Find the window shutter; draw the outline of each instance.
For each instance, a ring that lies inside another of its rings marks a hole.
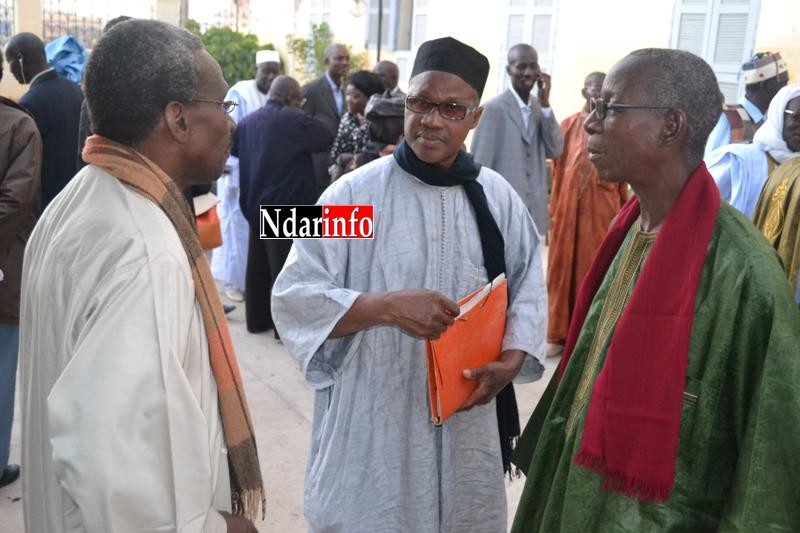
[[[369,32],[368,41],[371,46],[375,46],[377,44],[378,34],[378,11],[369,14]],[[382,35],[382,46],[389,46],[391,35],[391,29],[389,26],[391,20],[390,15],[385,9],[382,18],[382,25],[381,29]]]
[[[724,97],[724,102],[729,103],[733,103],[737,101],[738,95],[738,83],[724,83],[720,82],[719,87]]]
[[[550,48],[550,32],[552,20],[552,15],[533,15],[532,36],[531,42],[534,48],[547,56]]]
[[[676,49],[688,51],[702,57],[704,26],[705,28],[705,14],[685,13],[680,16],[679,31]]]
[[[524,39],[524,27],[525,15],[510,15],[508,18],[508,29],[507,34],[508,42],[511,45],[522,42]]]
[[[745,40],[747,32],[748,14],[721,14],[719,17],[719,22],[715,45],[714,62],[718,63],[722,62],[741,63],[744,54]]]
[[[415,14],[414,39],[413,47],[417,47],[423,43],[427,38],[427,14]]]
[[[378,12],[369,14],[369,31],[368,42],[372,45],[377,44],[378,22]]]

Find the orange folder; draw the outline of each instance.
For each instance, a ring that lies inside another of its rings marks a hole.
[[[443,333],[439,339],[426,341],[426,347],[430,400],[433,422],[437,425],[443,424],[464,402],[477,389],[478,381],[463,378],[463,370],[476,368],[499,359],[505,330],[508,299],[507,294],[507,281],[504,274],[500,274],[495,280],[465,297],[459,301],[460,313],[451,326]]]

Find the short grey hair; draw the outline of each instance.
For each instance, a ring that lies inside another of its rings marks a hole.
[[[647,86],[648,104],[675,108],[683,111],[686,116],[688,130],[685,145],[687,155],[693,163],[702,160],[707,139],[720,117],[722,110],[723,98],[715,75],[708,63],[701,58],[689,52],[671,49],[648,48],[634,51],[628,57],[646,62],[651,68],[647,76],[640,81]]]
[[[186,103],[194,99],[199,79],[199,67],[195,53],[203,48],[202,42],[186,30],[159,21],[134,19],[116,25],[103,35],[91,54],[85,71],[84,86],[93,132],[129,146],[145,139],[152,131],[167,104],[174,101]]]

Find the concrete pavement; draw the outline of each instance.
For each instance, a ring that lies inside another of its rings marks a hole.
[[[260,532],[290,533],[307,531],[307,526],[302,514],[304,470],[308,453],[312,415],[312,390],[305,382],[284,346],[273,339],[271,332],[255,335],[247,333],[244,322],[244,304],[237,304],[237,308],[228,316],[255,427],[264,480],[267,490],[267,519],[256,524]],[[0,489],[0,531],[4,533],[20,533],[24,531],[22,513],[21,488],[19,481]],[[545,376],[539,382],[516,386],[517,396],[523,426],[529,417],[556,365],[558,360],[547,360]],[[509,522],[513,517],[525,479],[507,482]],[[20,425],[18,399],[12,436],[11,463],[20,463]]]

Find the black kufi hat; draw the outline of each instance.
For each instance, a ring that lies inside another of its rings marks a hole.
[[[439,71],[454,74],[474,88],[480,98],[486,83],[490,67],[488,59],[482,54],[473,48],[451,37],[445,37],[424,42],[418,50],[411,75],[412,78],[421,73],[429,71]]]

